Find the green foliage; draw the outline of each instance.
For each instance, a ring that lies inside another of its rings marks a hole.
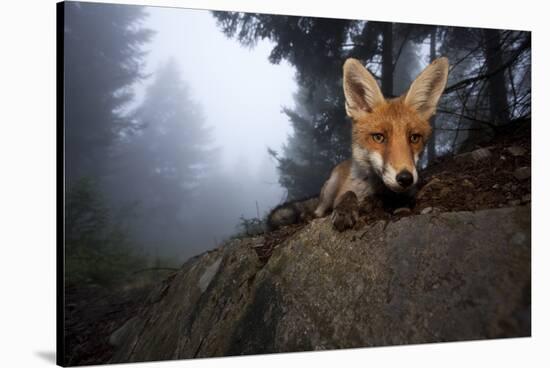
[[[273,64],[285,60],[295,67],[299,90],[295,97],[296,109],[284,109],[294,130],[282,152],[268,151],[278,161],[279,183],[288,190],[289,199],[316,194],[334,164],[350,156],[350,128],[345,116],[342,94],[342,66],[346,58],[353,57],[362,61],[379,81],[383,92],[389,97],[403,93],[428,59],[419,57],[427,42],[433,41],[432,57],[444,55],[449,58],[452,66],[448,84],[455,87],[441,100],[439,112],[448,114],[436,124],[437,140],[431,141],[433,159],[440,152],[452,151],[463,142],[480,140],[494,124],[496,115],[504,116],[501,121],[530,115],[530,36],[528,32],[488,30],[458,27],[410,24],[228,12],[213,12],[218,25],[225,34],[252,48],[258,40],[268,39],[274,43],[269,59]]]
[[[66,281],[68,285],[97,284],[105,286],[110,286],[122,281],[135,271],[147,266],[148,261],[144,254],[138,254],[130,241],[128,234],[121,223],[117,223],[111,215],[113,211],[107,207],[95,182],[89,178],[84,178],[75,182],[66,194],[65,229],[65,255]]]
[[[317,194],[333,166],[339,162],[348,158],[350,154],[350,122],[345,118],[344,103],[339,88],[330,88],[330,83],[319,84],[314,90],[301,87],[294,97],[299,107],[294,110],[287,108],[283,110],[290,120],[294,131],[283,148],[282,156],[272,150],[267,151],[278,161],[279,180],[280,184],[287,189],[289,199],[295,199],[307,197]]]
[[[218,25],[227,36],[236,38],[245,45],[252,46],[260,39],[269,39],[275,43],[268,60],[274,63],[278,63],[283,60],[287,60],[297,67],[297,76],[299,83],[315,84],[319,79],[341,70],[340,60],[343,56],[342,46],[350,35],[350,31],[354,28],[354,21],[343,19],[320,18],[229,12],[214,12]]]
[[[381,50],[378,39],[382,29],[379,23],[372,22],[367,28],[367,23],[353,20],[224,12],[214,12],[218,25],[227,36],[236,38],[245,45],[253,46],[257,40],[267,38],[275,43],[269,58],[271,62],[277,63],[284,59],[291,63],[296,69],[296,78],[299,88],[295,96],[296,108],[284,108],[283,112],[288,116],[293,128],[293,133],[289,138],[281,153],[269,149],[270,155],[278,160],[279,183],[287,189],[288,199],[296,199],[317,194],[335,164],[349,157],[350,153],[350,123],[345,114],[341,82],[343,59],[354,55],[368,61],[381,54]],[[360,35],[368,37],[368,45],[358,44],[366,39]]]
[[[184,213],[203,180],[217,163],[217,152],[212,146],[211,131],[205,124],[205,117],[199,104],[192,100],[188,85],[182,78],[179,68],[174,60],[168,60],[157,69],[152,80],[145,93],[143,101],[131,115],[141,129],[120,140],[114,150],[117,158],[118,171],[106,180],[110,203],[128,203],[139,200],[140,204],[141,216],[133,222],[132,232],[137,238],[146,243],[155,242],[156,247],[174,250],[181,246],[181,241],[186,238]]]
[[[132,125],[131,120],[123,113],[123,109],[133,98],[132,85],[143,78],[144,46],[151,38],[153,32],[141,26],[146,14],[143,7],[137,6],[65,2],[64,57],[64,96],[65,144],[67,175],[69,181],[84,176],[100,177],[107,173],[110,149],[118,134]]]

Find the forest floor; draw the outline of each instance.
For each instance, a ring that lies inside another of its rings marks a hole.
[[[372,201],[367,210],[361,211],[360,220],[355,226],[360,227],[378,220],[394,221],[405,216],[453,211],[467,211],[523,205],[531,203],[531,136],[530,121],[523,124],[517,124],[517,129],[498,135],[491,141],[470,152],[442,158],[425,170],[420,173],[421,179],[415,201],[404,206],[390,209],[380,201]],[[139,310],[139,303],[147,295],[148,287],[135,288],[126,291],[96,287],[66,288],[65,333],[67,365],[82,365],[108,363],[113,353],[113,348],[109,343],[109,338],[114,331]],[[266,263],[275,247],[307,225],[303,223],[283,227],[264,235],[263,246],[255,249],[260,259]]]
[[[105,363],[109,361],[113,353],[113,348],[108,341],[110,335],[127,320],[137,313],[140,302],[147,296],[148,288],[138,288],[126,291],[118,289],[108,288],[94,285],[75,287],[65,287],[65,336],[66,365],[91,365]]]

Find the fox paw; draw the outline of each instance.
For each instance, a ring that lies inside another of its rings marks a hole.
[[[345,193],[342,197],[338,204],[334,208],[331,217],[331,221],[335,229],[341,232],[347,229],[353,228],[359,218],[359,203],[355,193],[350,191]]]

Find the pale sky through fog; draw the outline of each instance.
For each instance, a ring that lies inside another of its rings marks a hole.
[[[249,165],[247,171],[252,173],[266,170],[259,165],[271,162],[275,171],[275,163],[266,159],[267,146],[280,150],[291,130],[287,117],[280,112],[283,106],[294,106],[292,95],[296,89],[294,78],[294,68],[285,62],[275,65],[268,62],[268,56],[272,47],[270,43],[263,41],[251,49],[241,46],[236,40],[227,38],[221,31],[210,11],[161,7],[147,7],[149,15],[144,26],[157,31],[148,47],[150,52],[147,58],[147,72],[154,72],[159,64],[173,57],[179,64],[183,79],[187,81],[191,90],[192,98],[201,105],[206,117],[206,125],[213,127],[214,145],[222,149],[223,163],[226,170],[236,167],[242,162]],[[150,78],[145,84],[150,83]]]

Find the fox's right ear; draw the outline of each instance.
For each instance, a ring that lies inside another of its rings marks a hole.
[[[375,79],[359,61],[350,57],[345,62],[343,68],[343,84],[346,103],[346,111],[347,115],[353,118],[358,116],[367,112],[371,112],[375,106],[385,101],[381,91]]]

